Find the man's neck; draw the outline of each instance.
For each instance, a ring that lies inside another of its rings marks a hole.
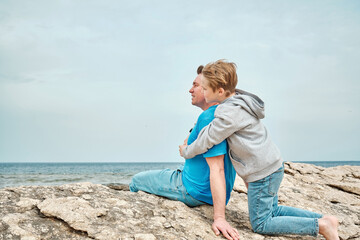
[[[209,107],[220,104],[218,103],[205,103],[203,107],[200,108],[204,111],[208,109]]]

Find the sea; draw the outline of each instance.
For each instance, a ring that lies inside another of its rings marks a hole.
[[[21,186],[38,185],[59,185],[78,182],[90,182],[98,184],[129,184],[133,175],[139,172],[150,170],[163,169],[175,169],[184,163],[178,162],[94,162],[44,162],[34,163],[36,162],[26,163],[0,163],[0,188]],[[360,166],[360,161],[319,161],[317,162],[302,162],[324,167],[332,167],[344,165]]]

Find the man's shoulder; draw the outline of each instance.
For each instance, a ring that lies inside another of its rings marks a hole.
[[[217,105],[213,106],[212,106],[206,110],[203,111],[199,116],[197,122],[197,126],[199,131],[204,127],[210,123],[210,122],[214,120],[215,117],[214,116],[215,110],[217,106]]]
[[[218,105],[213,105],[215,106],[212,106],[202,112],[199,117],[198,120],[213,119],[214,119],[214,114],[216,109]]]

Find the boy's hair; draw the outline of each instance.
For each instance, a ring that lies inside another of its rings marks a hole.
[[[209,85],[212,89],[214,91],[220,88],[224,89],[226,93],[226,96],[229,96],[230,94],[235,92],[235,89],[238,81],[236,71],[236,64],[231,62],[228,62],[222,59],[215,62],[208,63],[202,70],[202,73],[208,82]]]

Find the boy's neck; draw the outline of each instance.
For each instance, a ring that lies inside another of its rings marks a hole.
[[[235,95],[237,93],[233,92],[235,93],[232,93],[228,96],[223,95],[225,96],[221,98],[221,96],[218,100],[218,103],[220,103],[231,97]]]

